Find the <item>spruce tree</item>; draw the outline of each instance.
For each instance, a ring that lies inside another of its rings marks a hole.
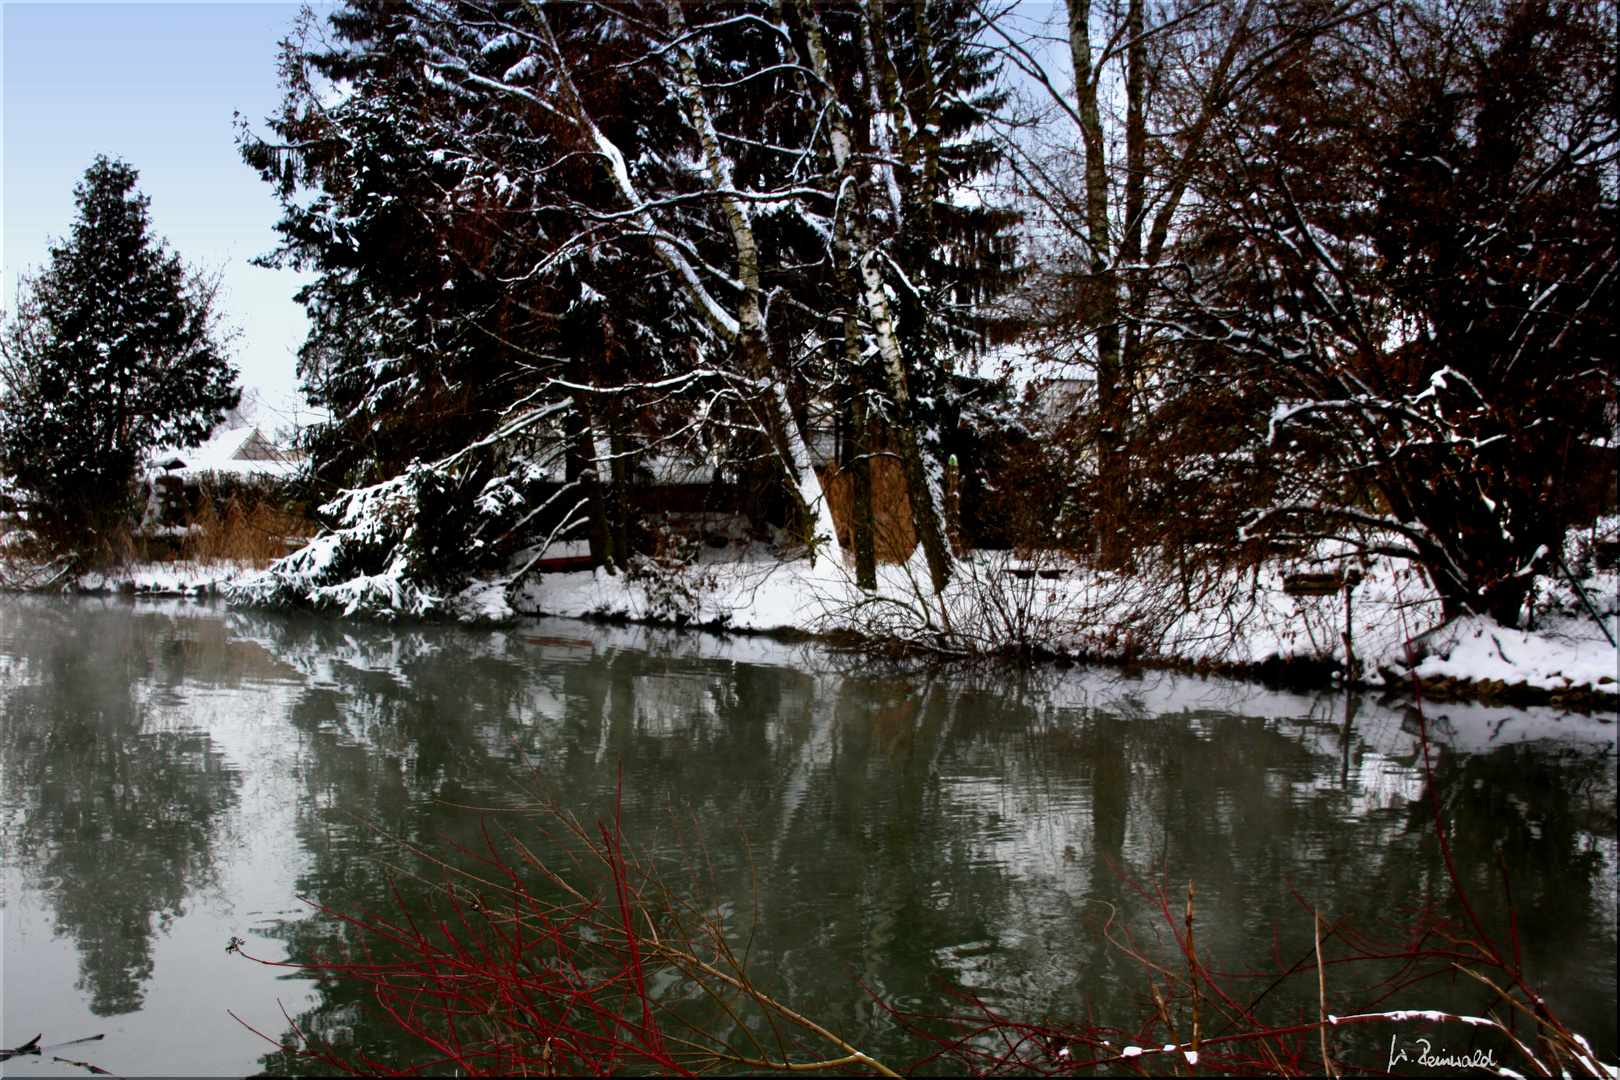
[[[17,310],[4,330],[0,409],[0,466],[32,508],[34,529],[53,544],[80,552],[103,551],[133,510],[137,470],[152,449],[161,444],[196,445],[240,399],[236,370],[228,361],[214,306],[215,288],[152,234],[148,198],[136,191],[137,171],[129,164],[98,156],[74,191],[78,212],[68,237],[51,246],[48,265],[20,285]]]

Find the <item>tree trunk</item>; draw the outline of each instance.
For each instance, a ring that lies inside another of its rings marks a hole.
[[[1124,448],[1129,408],[1128,388],[1123,385],[1116,281],[1110,272],[1105,277],[1107,294],[1103,315],[1105,322],[1099,330],[1096,390],[1095,428],[1098,486],[1093,520],[1097,536],[1097,555],[1101,566],[1118,569],[1129,562],[1129,546],[1124,530],[1129,494],[1126,478],[1127,463]]]
[[[680,75],[680,89],[699,140],[711,184],[721,193],[720,203],[735,245],[742,296],[739,304],[738,339],[747,373],[762,387],[757,412],[781,466],[812,563],[823,538],[838,550],[837,532],[805,438],[794,418],[786,394],[785,379],[775,372],[770,358],[762,302],[758,244],[747,207],[735,196],[731,168],[711,119],[695,59],[683,43],[674,48]],[[684,37],[686,28],[679,0],[665,0],[665,12],[673,31]]]
[[[951,575],[952,564],[941,517],[942,501],[924,463],[904,359],[888,311],[881,272],[877,268],[870,252],[861,266],[869,309],[874,311],[874,328],[883,360],[890,394],[896,409],[894,428],[911,503],[913,526],[923,548],[935,594],[942,592]]]
[[[857,585],[864,590],[873,591],[876,587],[876,567],[872,494],[872,445],[869,409],[859,352],[859,326],[853,316],[846,314],[844,321],[846,361],[852,373],[854,383],[850,401],[851,430],[853,447],[852,461],[848,465],[851,475],[853,492],[852,503],[851,537],[855,560]]]
[[[609,435],[612,484],[609,518],[612,530],[613,547],[617,561],[622,568],[628,569],[631,550],[630,539],[630,526],[632,515],[632,493],[633,479],[628,442],[623,435],[615,431]]]
[[[840,200],[840,216],[834,231],[846,295],[864,309],[882,358],[887,385],[896,408],[895,431],[910,499],[914,529],[924,549],[935,593],[942,592],[953,569],[940,512],[942,503],[927,472],[917,435],[905,363],[872,237],[862,214],[844,209]],[[917,149],[909,117],[899,97],[898,80],[883,46],[883,0],[871,0],[863,23],[868,83],[874,105],[887,112],[898,136],[900,156],[911,166],[916,164]],[[841,181],[855,180],[854,142],[844,105],[835,98],[820,22],[812,0],[798,0],[797,7],[805,29],[810,63],[817,76],[821,100],[831,126],[831,142]],[[891,166],[878,166],[886,171],[895,212],[901,212]]]
[[[895,407],[894,426],[910,501],[914,529],[925,554],[935,594],[941,593],[951,577],[953,562],[946,540],[942,493],[924,461],[906,364],[877,251],[862,222],[857,219],[858,261],[867,311],[883,364],[889,393]],[[922,184],[920,150],[912,118],[900,94],[899,82],[885,38],[883,0],[868,0],[865,22],[867,78],[877,105],[893,127],[902,164],[913,178],[913,189]],[[908,209],[915,213],[915,198],[900,193],[892,164],[883,164],[892,198],[900,196],[894,209],[902,218],[897,229],[903,243],[908,227],[905,217]]]
[[[1101,299],[1096,311],[1097,333],[1096,391],[1094,436],[1097,459],[1098,490],[1093,515],[1099,561],[1106,566],[1118,566],[1128,559],[1123,531],[1124,510],[1128,495],[1123,445],[1129,418],[1129,395],[1122,381],[1120,338],[1120,282],[1109,232],[1109,215],[1104,134],[1098,102],[1097,73],[1093,70],[1089,32],[1090,0],[1067,0],[1071,57],[1085,159],[1086,231],[1091,257],[1091,281],[1087,284]]]
[[[610,574],[616,570],[606,508],[606,501],[597,466],[590,405],[576,395],[573,407],[564,414],[569,448],[565,458],[565,478],[570,483],[579,483],[583,487],[587,502],[586,534],[593,566],[606,568]]]

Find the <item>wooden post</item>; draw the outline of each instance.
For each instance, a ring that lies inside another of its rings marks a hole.
[[[1297,597],[1332,596],[1342,588],[1344,592],[1346,605],[1345,628],[1342,638],[1346,648],[1346,662],[1345,677],[1347,684],[1356,679],[1353,647],[1352,600],[1353,589],[1362,579],[1361,571],[1351,569],[1347,572],[1311,573],[1298,572],[1285,574],[1283,589],[1286,594]]]
[[[1356,666],[1353,648],[1352,603],[1353,589],[1362,579],[1362,574],[1356,570],[1350,570],[1345,574],[1344,583],[1345,603],[1346,607],[1344,641],[1346,648],[1346,685],[1356,679]]]

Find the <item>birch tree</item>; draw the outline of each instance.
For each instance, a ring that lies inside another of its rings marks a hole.
[[[897,445],[916,529],[936,592],[943,589],[953,569],[940,480],[958,404],[959,360],[986,345],[986,302],[1010,283],[1015,273],[1010,231],[1016,216],[986,200],[958,198],[989,171],[995,154],[983,137],[984,122],[1001,99],[988,53],[976,40],[982,28],[971,5],[950,3],[888,5],[881,1],[842,5],[793,3],[791,20],[812,91],[808,99],[825,123],[831,177],[836,183],[831,256],[845,324],[846,362],[863,392],[854,395],[853,426],[866,440],[875,416],[881,417]],[[872,355],[880,375],[869,380],[863,358]],[[857,499],[864,498],[863,475],[857,471]]]
[[[948,579],[950,555],[939,516],[939,403],[950,403],[952,356],[975,343],[977,306],[1009,218],[952,204],[957,188],[982,166],[982,145],[966,138],[982,111],[965,96],[990,78],[965,36],[974,24],[960,4],[921,5],[890,13],[880,5],[493,3],[428,2],[344,8],[333,18],[336,45],[291,44],[284,70],[290,96],[269,140],[245,137],[244,153],[283,194],[285,244],[275,258],[323,271],[305,297],[318,325],[304,356],[305,377],[339,414],[325,432],[348,447],[333,479],[389,484],[402,475],[453,477],[462,500],[520,504],[536,453],[566,464],[570,494],[603,564],[624,566],[633,546],[626,495],[637,456],[650,452],[702,456],[743,478],[766,465],[812,558],[842,555],[811,447],[829,404],[851,398],[898,442],[936,590]],[[842,36],[842,54],[820,27],[830,18]],[[858,577],[871,585],[869,532]],[[493,485],[513,495],[491,500],[477,494]]]

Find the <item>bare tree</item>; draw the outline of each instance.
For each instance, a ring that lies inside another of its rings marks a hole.
[[[1098,556],[1106,565],[1126,565],[1133,545],[1131,504],[1142,494],[1132,444],[1139,414],[1151,406],[1166,376],[1161,365],[1165,333],[1157,304],[1180,269],[1174,249],[1187,213],[1189,188],[1210,164],[1210,142],[1218,121],[1288,54],[1288,50],[1354,18],[1366,5],[1358,0],[1303,6],[1248,0],[1127,1],[1125,6],[1068,0],[1062,33],[1072,86],[1050,58],[1052,35],[1043,28],[1022,33],[1008,17],[989,22],[1004,54],[1044,101],[1044,107],[1015,128],[1008,149],[1022,190],[1040,212],[1040,228],[1056,265],[1036,287],[1036,335],[1064,340],[1095,376],[1091,404],[1097,475],[1093,511]]]
[[[1612,87],[1616,41],[1612,12],[1540,2],[1449,2],[1391,4],[1323,38],[1289,44],[1289,64],[1276,66],[1245,104],[1220,116],[1209,167],[1196,179],[1200,213],[1186,240],[1181,356],[1208,384],[1235,387],[1248,402],[1251,442],[1272,472],[1275,496],[1248,521],[1250,533],[1307,541],[1326,536],[1417,560],[1430,571],[1450,613],[1472,610],[1518,625],[1533,574],[1554,568],[1568,526],[1600,508],[1591,479],[1613,468],[1615,374],[1617,120]]]

